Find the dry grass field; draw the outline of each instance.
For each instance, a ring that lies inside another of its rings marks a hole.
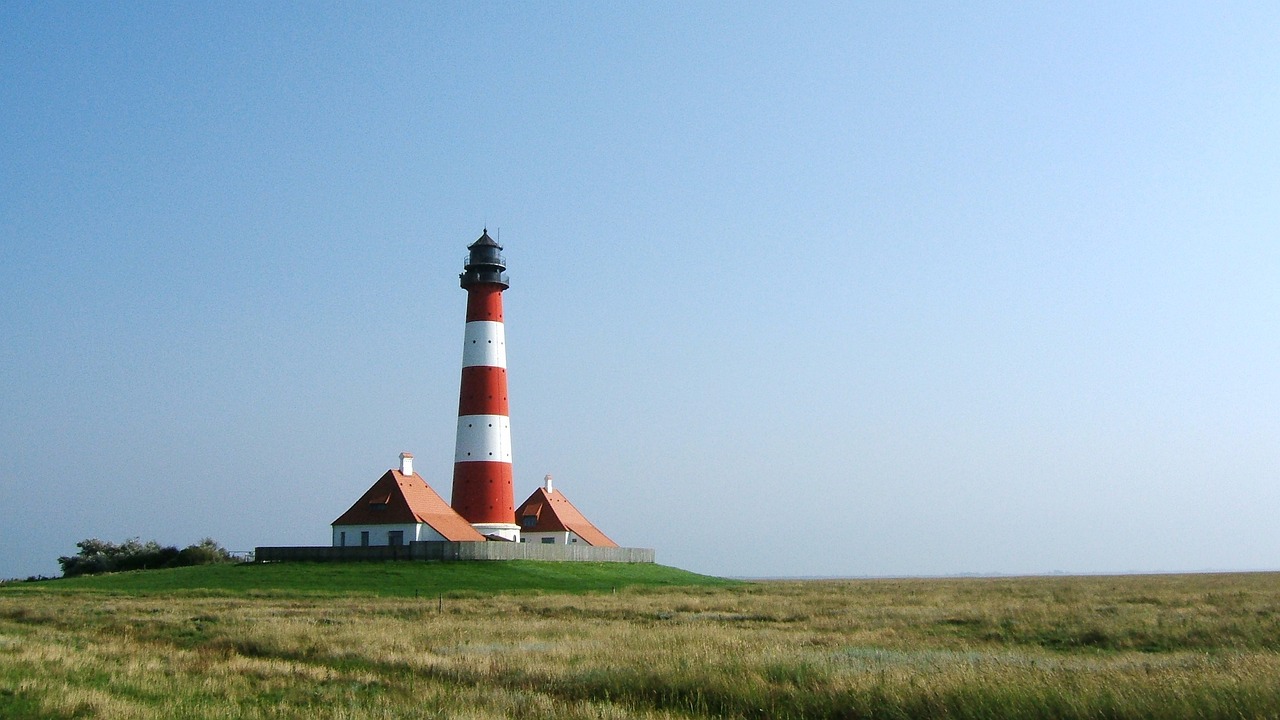
[[[421,599],[356,594],[67,591],[50,582],[0,588],[0,718],[26,718],[869,718],[1259,718],[1280,716],[1280,574],[773,582],[669,588],[636,587],[589,593],[458,593]]]

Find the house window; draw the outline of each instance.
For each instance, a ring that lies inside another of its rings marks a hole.
[[[341,530],[340,535],[340,546],[345,547],[346,545],[346,532]]]
[[[573,538],[569,541],[572,543],[577,543],[578,541],[578,539],[577,538]]]
[[[388,545],[395,546],[402,546],[404,543],[404,531],[388,531]]]
[[[543,537],[540,541],[544,544],[555,544],[555,537]]]
[[[361,531],[361,546],[365,547],[369,546],[369,531]]]
[[[526,515],[521,518],[521,525],[525,528],[530,528],[534,527],[537,523],[538,518],[534,515]]]

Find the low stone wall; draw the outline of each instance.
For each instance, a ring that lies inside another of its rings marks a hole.
[[[484,542],[432,542],[415,541],[403,546],[358,546],[338,547],[316,546],[288,547],[257,547],[254,559],[259,562],[423,560],[446,561],[480,561],[521,560],[650,563],[655,562],[655,551],[650,548],[595,547],[579,543],[564,545],[532,543]]]

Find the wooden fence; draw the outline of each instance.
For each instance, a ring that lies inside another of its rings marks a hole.
[[[258,562],[424,560],[443,561],[489,561],[512,560],[575,561],[637,563],[654,563],[655,549],[646,548],[596,547],[579,543],[563,545],[537,543],[414,541],[407,545],[395,546],[364,546],[332,547],[326,546],[256,547],[254,558]]]

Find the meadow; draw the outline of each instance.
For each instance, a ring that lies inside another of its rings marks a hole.
[[[1280,574],[810,581],[727,582],[654,566],[568,568],[569,564],[389,564],[271,567],[188,568],[0,587],[0,718],[527,718],[1260,718],[1280,715]]]

